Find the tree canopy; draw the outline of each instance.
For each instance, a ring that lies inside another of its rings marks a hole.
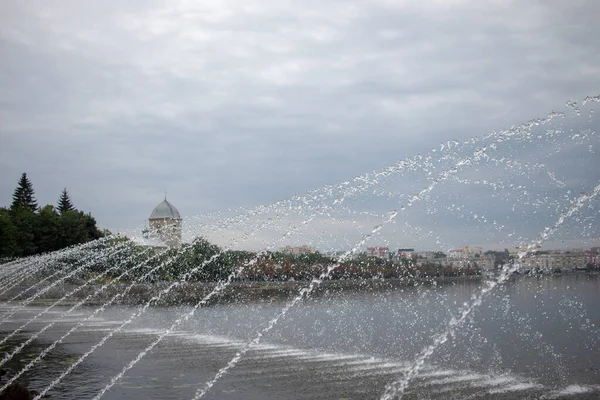
[[[101,237],[105,234],[97,228],[96,221],[91,215],[75,209],[66,188],[61,193],[57,208],[51,205],[38,208],[32,183],[24,172],[13,195],[13,201],[10,208],[0,208],[0,258],[19,257],[58,250],[69,246],[87,242]]]

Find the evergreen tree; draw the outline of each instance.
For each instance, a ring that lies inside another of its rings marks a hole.
[[[38,207],[36,200],[34,196],[34,190],[32,185],[28,178],[26,173],[23,173],[20,179],[17,187],[14,192],[13,197],[13,202],[11,206],[11,210],[15,210],[19,208],[24,208],[29,210],[35,213]]]
[[[58,211],[60,215],[62,215],[66,212],[75,210],[75,208],[72,203],[69,195],[66,188],[64,188],[59,199],[58,204]]]
[[[72,203],[66,188],[62,191],[57,210],[51,204],[39,209],[35,200],[33,186],[24,172],[13,195],[13,202],[10,209],[0,208],[0,258],[7,257],[19,257],[57,250],[69,246],[83,243],[98,239],[110,233],[99,230],[96,225],[96,221],[91,214],[76,210]]]

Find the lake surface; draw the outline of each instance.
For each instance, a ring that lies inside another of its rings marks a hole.
[[[464,303],[481,290],[482,281],[454,280],[431,286],[352,289],[326,292],[293,308],[226,374],[210,389],[205,399],[378,399],[387,383],[398,378],[436,334],[442,332]],[[426,399],[471,398],[600,398],[600,275],[566,274],[540,277],[518,277],[493,291],[465,324],[429,358],[419,376],[410,383],[405,398]],[[102,397],[108,399],[191,399],[198,388],[202,387],[286,305],[286,299],[265,298],[252,302],[215,305],[200,309],[149,353]],[[190,307],[153,308],[109,339],[50,392],[55,399],[91,399],[129,362]],[[140,309],[136,307],[112,307],[88,321],[24,375],[22,381],[36,389],[42,389],[113,329]],[[98,308],[90,306],[76,310],[46,331],[6,365],[10,376],[81,320]],[[57,319],[67,308],[55,307],[35,320],[1,349],[7,351]],[[45,307],[29,307],[18,312],[0,326],[5,335],[41,312]],[[14,306],[3,304],[2,314]]]

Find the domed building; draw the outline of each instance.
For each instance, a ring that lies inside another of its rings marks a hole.
[[[165,195],[165,200],[156,206],[148,219],[149,221],[149,229],[147,234],[148,238],[157,239],[165,245],[171,247],[176,247],[180,246],[182,237],[182,219],[178,210],[174,205],[167,201],[166,196]]]

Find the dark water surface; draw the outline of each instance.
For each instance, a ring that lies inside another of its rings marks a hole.
[[[294,308],[207,393],[206,399],[378,399],[387,383],[400,377],[421,350],[432,343],[433,336],[445,330],[462,305],[481,290],[482,282],[457,280],[433,286],[333,291],[305,301]],[[542,277],[520,277],[494,290],[463,327],[435,352],[417,378],[411,382],[405,398],[434,399],[499,398],[600,398],[600,279],[598,275],[568,274]],[[103,398],[111,399],[191,399],[197,389],[208,381],[285,306],[287,300],[267,298],[252,302],[215,305],[201,309],[136,364]],[[152,308],[99,348],[50,392],[54,399],[91,399],[119,372],[189,307]],[[31,387],[41,390],[113,329],[140,309],[136,307],[112,307],[99,314],[67,338],[21,378]],[[44,333],[5,366],[9,377],[98,307],[94,306],[76,310]],[[66,308],[56,307],[39,317],[0,349],[7,352],[56,319]],[[45,308],[29,307],[14,315],[0,326],[3,335],[8,334]],[[1,309],[3,314],[15,306],[4,304]]]

